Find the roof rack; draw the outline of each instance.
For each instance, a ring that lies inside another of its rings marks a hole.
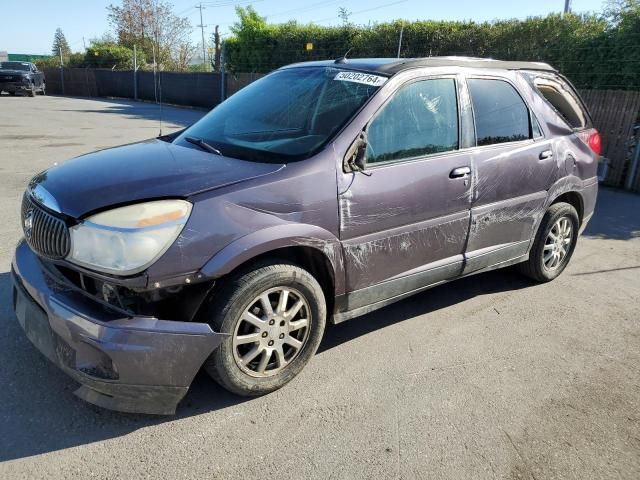
[[[409,69],[423,67],[443,67],[450,66],[476,68],[519,70],[557,71],[547,63],[539,62],[509,61],[472,57],[450,56],[438,57],[410,58],[401,59],[393,58],[349,58],[348,63],[340,63],[340,68],[365,71],[391,75]],[[337,64],[336,60],[327,60],[325,61],[317,61],[297,63],[282,68],[290,68],[312,66],[329,66]]]

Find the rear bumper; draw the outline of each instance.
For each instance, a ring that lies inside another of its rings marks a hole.
[[[149,317],[124,317],[55,281],[43,267],[39,259],[23,241],[18,245],[12,265],[13,303],[17,318],[30,341],[50,360],[83,386],[74,393],[84,400],[108,409],[126,412],[161,414],[174,414],[177,405],[187,392],[191,382],[205,360],[222,341],[226,335],[213,332],[208,324],[159,320]]]

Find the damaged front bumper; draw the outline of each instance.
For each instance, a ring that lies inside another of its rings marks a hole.
[[[26,83],[19,81],[4,81],[0,83],[0,92],[4,91],[9,92],[26,92],[31,90],[31,83]]]
[[[17,247],[12,266],[12,297],[17,318],[29,339],[45,356],[82,385],[74,394],[93,404],[116,411],[157,414],[174,414],[179,401],[185,396],[194,377],[206,359],[227,335],[214,332],[208,324],[201,323],[160,320],[153,317],[135,316],[126,317],[55,281],[44,269],[38,258],[23,240]]]

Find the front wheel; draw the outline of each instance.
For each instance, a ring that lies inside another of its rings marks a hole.
[[[561,202],[552,205],[545,214],[540,225],[527,262],[520,264],[520,270],[527,276],[539,282],[548,282],[559,276],[566,267],[576,246],[580,224],[578,214],[572,205]]]
[[[302,268],[290,264],[270,263],[230,276],[220,290],[214,292],[204,311],[204,321],[208,321],[214,330],[230,335],[212,354],[205,364],[205,369],[220,385],[234,393],[245,396],[255,396],[265,394],[282,387],[296,376],[314,355],[321,341],[326,321],[326,304],[322,288],[311,274]]]

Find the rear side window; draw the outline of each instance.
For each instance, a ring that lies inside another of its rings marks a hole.
[[[574,129],[581,129],[588,126],[588,117],[585,112],[580,101],[572,88],[559,78],[538,77],[534,79],[534,84],[538,91],[565,121]]]
[[[468,84],[472,100],[476,133],[476,141],[478,146],[525,140],[530,138],[530,120],[528,108],[518,93],[510,84],[502,80],[486,79],[468,79]]]

